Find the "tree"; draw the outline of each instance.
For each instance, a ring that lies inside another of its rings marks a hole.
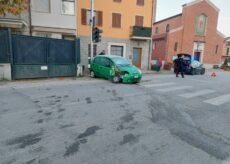
[[[0,16],[3,15],[8,14],[6,13],[10,13],[14,15],[18,15],[26,9],[27,9],[28,4],[28,0],[0,0]]]

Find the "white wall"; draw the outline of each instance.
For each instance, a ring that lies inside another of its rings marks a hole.
[[[61,10],[61,0],[50,0],[50,13],[41,12],[35,11],[34,1],[39,1],[37,0],[32,0],[31,3],[31,12],[32,22],[32,26],[47,27],[59,28],[72,29],[76,29],[76,6],[75,9],[75,15],[62,15]],[[75,3],[76,5],[76,0]]]
[[[11,64],[0,64],[0,80],[12,80],[11,77]]]

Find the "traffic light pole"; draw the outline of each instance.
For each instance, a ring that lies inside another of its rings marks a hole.
[[[89,48],[91,48],[90,61],[92,60],[93,56],[93,33],[94,19],[94,0],[91,0],[91,19],[90,23],[91,27],[90,32],[91,30],[91,35],[90,39],[91,43],[90,42],[91,47]]]

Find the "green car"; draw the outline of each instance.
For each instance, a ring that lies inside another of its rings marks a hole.
[[[124,58],[119,56],[109,55],[100,55],[95,57],[94,57],[91,63],[90,68],[90,76],[93,77],[99,77],[108,79],[115,83],[121,82],[126,83],[137,83],[141,81],[142,75],[141,70],[131,64],[130,61]]]

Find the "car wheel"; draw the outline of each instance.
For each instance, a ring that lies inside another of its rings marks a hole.
[[[120,77],[118,76],[113,76],[112,78],[112,82],[115,83],[119,83],[120,81]]]
[[[203,68],[201,72],[201,75],[204,75],[205,73],[205,68]]]
[[[90,76],[91,78],[95,78],[96,77],[94,71],[90,71]]]

